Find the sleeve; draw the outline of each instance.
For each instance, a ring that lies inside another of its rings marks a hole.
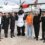
[[[4,21],[4,18],[2,16],[1,23],[2,25]]]
[[[41,21],[43,22],[43,17],[41,17]]]
[[[39,18],[41,15],[41,10],[40,8]]]
[[[41,10],[40,8],[40,12],[38,16],[39,18],[39,22],[41,22]]]
[[[23,19],[26,20],[27,15],[26,13]]]
[[[15,20],[18,20],[18,15],[16,15],[15,18]]]

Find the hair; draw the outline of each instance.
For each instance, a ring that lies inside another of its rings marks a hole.
[[[4,14],[1,12],[0,12],[0,13]]]
[[[17,15],[17,12],[15,12],[13,13]]]
[[[18,14],[20,15],[24,13],[24,11],[23,10],[19,10]]]

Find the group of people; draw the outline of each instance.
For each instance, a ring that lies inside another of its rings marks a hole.
[[[45,43],[45,12],[42,13],[44,14],[41,14],[42,10],[41,12],[41,8],[39,13],[36,12],[34,15],[31,11],[30,14],[26,15],[28,14],[24,14],[26,13],[22,10],[18,10],[20,11],[17,13],[12,13],[14,12],[10,13],[4,13],[0,12],[0,39],[1,37],[1,28],[4,29],[5,38],[9,37],[8,36],[8,28],[10,23],[10,27],[11,31],[10,34],[11,38],[14,37],[15,37],[14,32],[15,25],[15,21],[17,21],[16,26],[17,24],[17,36],[22,36],[20,35],[25,36],[25,20],[27,24],[27,37],[32,37],[32,26],[33,24],[35,36],[34,39],[38,40],[39,33],[40,29],[40,22],[42,22],[42,39],[40,40],[44,40]]]

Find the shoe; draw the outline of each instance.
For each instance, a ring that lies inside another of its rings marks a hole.
[[[35,39],[38,41],[38,38]]]
[[[45,40],[42,42],[45,43]]]
[[[1,38],[0,36],[0,40],[1,42]]]
[[[14,36],[16,35],[12,34],[13,37],[16,37]]]
[[[22,36],[25,36],[25,34],[22,34]]]
[[[0,40],[1,42],[1,38]]]
[[[33,38],[36,39],[36,37]]]
[[[5,38],[8,38],[8,36],[5,36]]]
[[[11,38],[13,38],[13,35],[11,33]]]
[[[14,32],[12,34],[13,37],[15,37]]]
[[[5,39],[6,38],[9,36],[5,35]]]
[[[13,38],[13,36],[10,37]]]
[[[15,37],[15,35],[12,36]]]
[[[45,40],[43,38],[39,40]]]
[[[13,38],[13,35],[11,33],[11,38]]]
[[[20,36],[20,34],[17,34],[17,36]]]

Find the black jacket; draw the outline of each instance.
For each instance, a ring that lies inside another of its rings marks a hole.
[[[41,17],[42,25],[45,25],[45,17]]]
[[[41,14],[41,10],[40,9],[40,14],[37,15],[39,16],[34,16],[33,21],[33,25],[37,25],[40,24],[40,20],[41,22],[40,18]]]
[[[10,29],[14,29],[15,25],[15,16],[13,17],[14,16],[10,16]]]
[[[4,29],[7,29],[9,24],[9,16],[8,18],[5,16],[3,16],[2,19],[2,26],[3,24],[2,28]]]

